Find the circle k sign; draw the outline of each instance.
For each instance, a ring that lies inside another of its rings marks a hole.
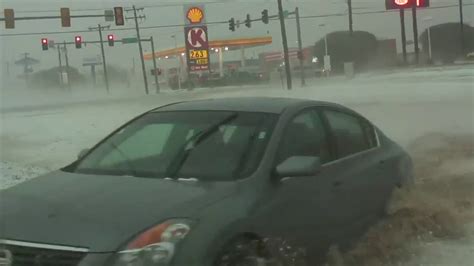
[[[205,48],[208,46],[208,42],[207,33],[205,29],[201,27],[193,27],[188,30],[187,35],[187,41],[189,46],[193,48]]]

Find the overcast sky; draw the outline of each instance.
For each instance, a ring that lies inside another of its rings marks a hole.
[[[182,24],[184,21],[182,4],[187,3],[206,3],[207,21],[227,21],[231,16],[244,21],[247,12],[254,18],[260,17],[262,9],[268,9],[271,15],[277,13],[277,0],[261,0],[179,1],[139,0],[133,1],[91,0],[0,0],[1,8],[14,8],[16,17],[22,17],[42,15],[58,15],[60,7],[71,7],[71,14],[103,14],[103,10],[118,6],[129,7],[133,5],[146,8],[141,14],[146,15],[146,19],[141,22],[140,27],[147,27]],[[1,22],[0,41],[2,48],[2,67],[7,61],[12,62],[20,58],[21,53],[27,52],[42,62],[39,68],[47,68],[57,64],[57,53],[53,50],[41,51],[40,39],[45,37],[56,42],[73,41],[74,35],[82,35],[85,41],[98,39],[98,32],[55,34],[44,34],[24,36],[5,36],[5,34],[75,31],[85,30],[100,23],[108,25],[103,19],[95,18],[73,19],[71,28],[61,28],[60,20],[17,21],[15,29],[6,30]],[[253,49],[247,53],[249,57],[255,56],[263,50],[281,50],[279,22],[274,21],[267,25],[255,21],[251,29],[242,26],[234,33],[229,31],[227,24],[210,25],[209,30],[210,39],[220,39],[271,35],[274,43],[270,46]],[[398,12],[394,13],[354,15],[354,29],[368,31],[376,35],[378,39],[397,38],[400,51],[400,25]],[[329,31],[348,30],[348,16],[335,16],[326,18],[314,18],[302,20],[303,42],[305,46],[311,45]],[[347,5],[345,0],[283,0],[285,9],[292,11],[296,6],[300,7],[301,16],[347,13]],[[430,23],[459,22],[459,11],[457,7],[450,8],[419,10],[419,32],[421,33]],[[142,38],[155,37],[157,50],[161,50],[174,47],[174,42],[170,35],[177,34],[179,45],[183,44],[183,28],[179,27],[145,29],[141,30]],[[124,66],[130,65],[133,59],[138,60],[138,45],[124,45],[118,44],[114,47],[105,49],[110,62]],[[81,69],[82,58],[98,55],[100,51],[98,44],[78,50],[72,47],[69,52],[71,64]],[[385,10],[384,0],[353,0],[354,13]],[[463,0],[466,5],[464,10],[465,22],[472,25],[474,17],[474,0]],[[124,27],[116,27],[112,25],[112,32],[119,38],[136,36],[132,30],[113,31],[114,28],[131,28],[135,24],[129,19]],[[287,20],[289,46],[296,46],[296,28],[294,20]],[[407,40],[413,40],[411,12],[406,11]],[[431,0],[432,6],[458,5],[458,0]],[[229,53],[227,58],[237,58],[238,52]],[[144,44],[144,49],[149,52],[149,45]],[[432,17],[432,21],[423,21],[427,17]],[[326,28],[318,27],[323,23],[327,24]]]

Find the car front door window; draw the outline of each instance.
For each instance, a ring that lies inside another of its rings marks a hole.
[[[330,159],[330,153],[329,144],[327,140],[327,136],[321,116],[314,110],[307,110],[294,117],[289,123],[286,130],[279,148],[278,158],[277,163],[280,163],[293,156],[315,156],[320,158],[322,163],[328,162]]]
[[[326,110],[324,113],[331,129],[338,152],[338,158],[342,158],[354,154],[370,149],[374,145],[374,141],[369,141],[369,137],[373,139],[374,135],[366,136],[367,129],[363,128],[362,120],[355,116],[338,111]]]

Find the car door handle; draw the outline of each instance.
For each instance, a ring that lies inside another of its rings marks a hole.
[[[336,181],[334,182],[333,183],[333,187],[337,187],[336,188],[341,186],[342,184],[342,182],[340,181]]]

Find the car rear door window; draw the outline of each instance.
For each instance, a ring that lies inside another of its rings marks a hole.
[[[321,117],[316,110],[306,110],[296,116],[289,122],[279,147],[278,157],[277,162],[278,164],[293,156],[316,156],[320,158],[322,163],[328,162],[331,158],[330,148],[325,127]]]
[[[360,118],[343,112],[330,110],[325,110],[324,113],[328,121],[336,146],[338,153],[338,158],[345,157],[371,148],[375,145],[374,135],[368,136],[369,131],[370,131]],[[372,138],[372,142],[368,140]]]

